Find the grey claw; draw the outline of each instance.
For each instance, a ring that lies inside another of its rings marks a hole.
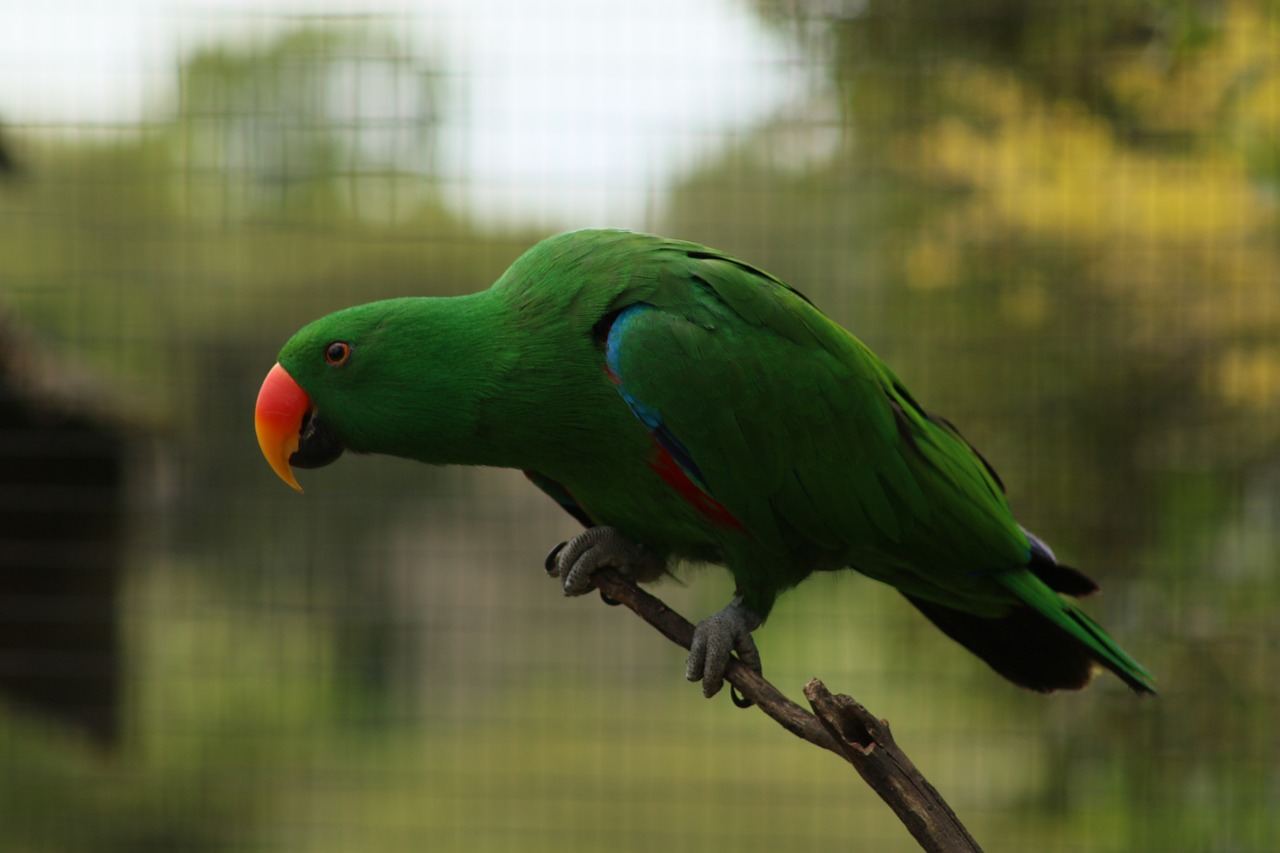
[[[729,605],[699,623],[695,630],[686,667],[686,677],[690,682],[702,681],[704,697],[710,698],[720,691],[733,652],[743,664],[758,672],[762,671],[761,659],[751,632],[761,624],[761,618],[741,604],[741,597],[736,597]]]
[[[544,567],[548,575],[554,577],[558,577],[557,557],[560,553],[568,544],[568,542],[561,542],[552,548],[546,557],[544,563]]]
[[[591,527],[571,540],[556,547],[547,557],[546,567],[549,574],[560,579],[565,596],[583,595],[595,586],[591,576],[601,568],[612,567],[640,581],[654,580],[665,571],[665,560],[655,554],[646,547],[627,538],[611,526]]]
[[[564,594],[568,596],[577,596],[587,593],[593,588],[592,575],[595,571],[607,565],[593,560],[579,559],[561,575]],[[599,557],[589,551],[582,556]]]

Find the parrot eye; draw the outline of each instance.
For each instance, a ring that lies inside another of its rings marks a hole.
[[[335,341],[328,344],[325,349],[325,359],[328,364],[335,367],[343,364],[350,357],[351,347],[348,343],[340,341]]]

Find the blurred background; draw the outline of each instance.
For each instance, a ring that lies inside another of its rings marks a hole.
[[[656,231],[727,249],[790,281],[887,359],[926,406],[953,419],[1002,473],[1019,518],[1104,585],[1087,607],[1161,681],[1162,696],[1141,701],[1108,676],[1083,693],[1043,697],[1014,689],[934,629],[892,591],[852,574],[815,578],[784,598],[759,638],[769,678],[793,696],[814,675],[890,720],[899,741],[990,851],[1280,850],[1280,576],[1280,15],[1268,0],[966,0],[647,0],[643,3],[535,0],[51,2],[0,5],[0,850],[11,851],[359,851],[916,849],[903,827],[842,762],[683,682],[683,653],[625,611],[562,597],[541,567],[547,549],[575,532],[575,522],[513,472],[429,468],[395,460],[348,458],[288,491],[261,460],[249,416],[277,348],[303,323],[339,307],[394,295],[462,293],[484,288],[529,244],[560,229],[604,225]],[[656,592],[695,621],[729,599],[727,573],[708,569]]]

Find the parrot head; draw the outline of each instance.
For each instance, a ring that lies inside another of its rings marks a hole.
[[[359,324],[346,322],[338,315],[331,315],[304,328],[286,344],[261,386],[255,408],[255,429],[261,450],[273,470],[283,481],[302,492],[292,468],[317,468],[331,463],[341,456],[347,445],[329,412],[340,415],[345,407],[343,387],[350,386],[349,373],[358,372],[355,361],[367,359],[368,339],[360,334]]]
[[[470,440],[479,407],[478,396],[489,387],[496,358],[485,357],[484,324],[474,315],[463,313],[466,297],[434,298],[409,297],[365,304],[336,312],[306,325],[285,344],[260,389],[255,410],[255,426],[260,448],[276,475],[301,492],[293,468],[317,468],[335,462],[345,451],[387,454],[433,462],[456,462]]]
[[[336,461],[347,450],[379,450],[376,440],[369,447],[368,426],[388,420],[383,410],[396,395],[387,386],[394,385],[395,371],[387,370],[387,339],[397,337],[394,330],[399,300],[353,307],[317,320],[298,331],[280,351],[278,363],[269,371],[260,390],[255,409],[255,428],[261,450],[273,470],[286,483],[301,492],[293,468],[318,468]]]

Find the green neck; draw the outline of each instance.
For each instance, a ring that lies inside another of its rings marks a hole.
[[[304,388],[314,387],[313,400],[319,413],[331,422],[352,450],[401,456],[433,464],[462,464],[549,470],[558,468],[575,446],[587,446],[589,418],[582,413],[615,400],[585,401],[583,385],[609,393],[608,384],[581,381],[601,370],[587,329],[577,335],[566,318],[515,309],[500,291],[490,290],[461,297],[399,299],[353,308],[328,318],[324,327],[299,333],[299,353],[322,352],[324,340],[353,338],[354,354],[348,367],[312,384],[297,376]]]

